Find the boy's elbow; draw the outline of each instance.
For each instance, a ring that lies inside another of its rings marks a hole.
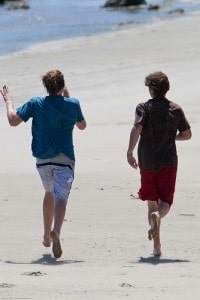
[[[76,125],[78,128],[78,129],[83,130],[85,129],[87,125],[85,120],[81,122],[77,122]]]
[[[12,127],[14,127],[18,125],[19,124],[12,120],[9,120],[9,125]]]
[[[188,130],[186,133],[186,139],[188,140],[192,138],[192,134],[191,130]]]
[[[190,140],[192,136],[192,133],[190,129],[187,130],[181,133],[183,140]]]
[[[13,118],[12,116],[12,118],[8,118],[9,125],[12,127],[15,127],[19,125],[22,121],[23,120],[19,117],[15,118],[17,117]]]
[[[192,138],[192,133],[190,133],[189,137],[188,135],[188,140]]]

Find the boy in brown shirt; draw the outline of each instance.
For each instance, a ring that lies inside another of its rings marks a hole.
[[[173,202],[175,186],[178,160],[175,141],[180,140],[187,140],[191,138],[191,133],[190,126],[181,107],[177,104],[167,99],[166,94],[169,89],[169,81],[167,76],[161,72],[155,72],[148,75],[145,79],[145,85],[149,87],[149,91],[151,99],[143,103],[137,104],[135,115],[135,121],[131,131],[127,156],[128,163],[135,169],[139,166],[141,177],[141,187],[138,194],[140,199],[148,202],[148,217],[150,228],[148,232],[148,238],[154,241],[154,245],[153,256],[161,256],[160,229],[161,219],[167,215]],[[133,153],[138,140],[138,164]]]

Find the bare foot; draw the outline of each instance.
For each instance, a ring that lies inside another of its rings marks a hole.
[[[46,247],[50,247],[52,240],[50,236],[44,236],[44,238],[42,244]]]
[[[50,235],[52,239],[53,243],[53,245],[52,250],[55,258],[57,258],[61,257],[62,253],[61,245],[60,242],[58,234],[54,231],[51,231]]]
[[[159,231],[158,224],[158,215],[157,217],[156,213],[153,212],[151,215],[151,227],[149,231],[148,232],[148,239],[151,240],[157,235]]]
[[[51,241],[47,240],[44,239],[42,243],[45,247],[50,247],[51,243]]]

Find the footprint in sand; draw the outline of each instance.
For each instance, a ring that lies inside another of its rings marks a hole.
[[[0,288],[11,288],[15,286],[14,284],[2,283],[0,284]]]
[[[46,273],[42,273],[39,271],[35,272],[26,272],[21,274],[21,275],[32,276],[41,276],[48,275]]]
[[[127,288],[132,288],[134,286],[128,283],[123,283],[119,285],[120,287]]]

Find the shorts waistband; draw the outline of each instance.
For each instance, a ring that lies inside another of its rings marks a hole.
[[[47,163],[38,163],[40,164],[36,163],[37,168],[38,167],[50,165],[60,166],[63,167],[67,167],[72,170],[73,170],[71,166],[71,165],[59,163],[49,162],[45,162]]]

